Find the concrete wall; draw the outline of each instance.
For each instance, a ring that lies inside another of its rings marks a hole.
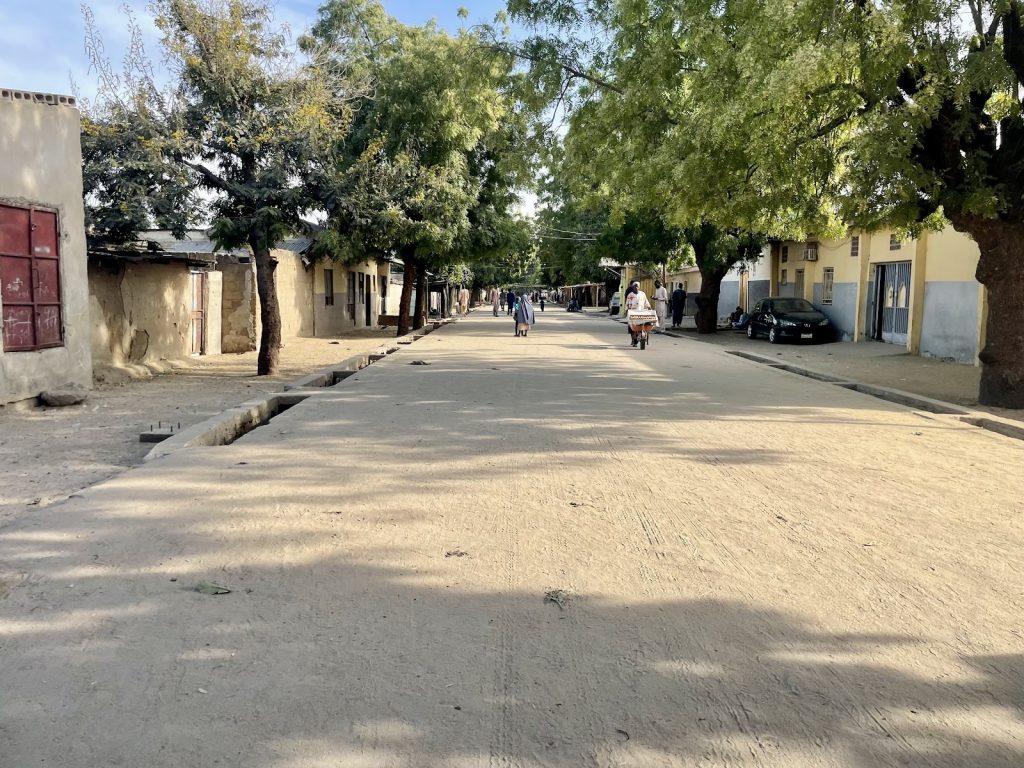
[[[346,267],[340,263],[330,262],[319,262],[314,267],[313,299],[314,305],[314,333],[318,337],[337,335],[347,327],[352,327],[352,321],[347,319],[344,290],[346,279]],[[334,301],[333,305],[328,305],[325,290],[324,269],[331,269],[333,273]]]
[[[735,309],[739,302],[739,282],[735,281],[723,281],[721,285],[719,303],[718,302],[717,313],[719,318],[727,318]]]
[[[770,279],[764,279],[762,280],[751,280],[748,284],[748,305],[745,309],[749,310],[759,301],[770,296]]]
[[[255,279],[255,265],[251,263],[238,263],[222,259],[218,263],[222,276],[222,327],[221,344],[223,353],[240,353],[257,350],[259,338],[258,334],[259,324],[258,309],[259,305]]]
[[[79,113],[68,97],[46,97],[43,102],[33,101],[30,94],[0,88],[0,200],[15,205],[39,205],[57,210],[60,230],[60,271],[64,346],[29,352],[0,352],[0,404],[31,398],[46,390],[69,384],[91,387],[92,367],[90,350],[89,307],[82,181]]]
[[[191,354],[191,271],[185,263],[131,263],[89,264],[89,291],[91,322],[92,355],[94,364],[118,366],[151,360],[183,358]],[[221,354],[222,282],[220,272],[206,272],[205,354]]]
[[[282,339],[294,337],[314,337],[313,269],[303,266],[300,255],[284,250],[274,250],[273,254],[279,259],[276,271],[276,281],[282,328]]]
[[[823,289],[823,283],[814,283],[813,288],[812,304],[829,318],[837,332],[838,337],[845,341],[853,340],[856,328],[858,287],[856,283],[833,283],[833,301],[831,305],[822,303]]]
[[[979,294],[981,287],[975,280],[958,282],[949,281],[925,283],[923,320],[921,328],[920,351],[922,355],[943,358],[948,358],[967,363],[974,363],[978,352]]]

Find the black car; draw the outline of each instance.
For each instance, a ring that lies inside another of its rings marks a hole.
[[[747,329],[747,336],[752,339],[761,334],[767,335],[770,343],[777,343],[784,338],[815,341],[827,341],[832,339],[832,328],[829,319],[805,299],[792,297],[769,297],[758,302],[750,314],[750,320]]]

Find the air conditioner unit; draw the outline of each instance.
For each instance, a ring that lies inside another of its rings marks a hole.
[[[803,256],[804,261],[817,261],[818,257],[818,251],[816,247],[812,248],[809,247],[804,249]]]

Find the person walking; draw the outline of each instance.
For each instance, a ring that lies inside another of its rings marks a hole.
[[[516,300],[516,295],[510,287],[506,297],[507,312],[508,316],[512,316],[514,311],[514,307]]]
[[[498,289],[499,293],[499,297],[500,307],[501,311],[504,313],[506,304],[506,292],[502,289]]]
[[[668,292],[666,288],[659,280],[655,280],[655,290],[654,295],[655,309],[658,319],[659,331],[663,330],[667,315],[668,309]]]
[[[627,330],[631,338],[631,345],[635,347],[638,343],[638,334],[634,332],[629,322],[629,315],[630,311],[639,310],[649,310],[651,307],[650,302],[645,292],[641,291],[639,281],[634,281],[626,295],[626,308]]]
[[[541,294],[539,300],[539,304],[541,312],[543,312],[545,307],[545,299],[544,294]]]
[[[535,312],[526,292],[523,292],[520,296],[515,308],[516,336],[521,336],[526,337],[530,329],[535,322]]]
[[[493,287],[491,290],[490,296],[492,307],[494,317],[497,317],[499,313],[499,296],[501,292],[497,287]]]
[[[680,328],[682,319],[685,313],[685,309],[686,293],[683,287],[682,283],[676,283],[677,286],[673,292],[671,300],[672,312],[672,328]]]

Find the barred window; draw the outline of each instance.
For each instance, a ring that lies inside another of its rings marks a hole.
[[[781,253],[781,262],[788,262],[789,252],[789,246],[782,246]]]
[[[828,267],[823,270],[823,289],[821,303],[827,305],[831,305],[833,302],[834,268]]]
[[[902,243],[895,234],[891,234],[890,237],[889,250],[898,250],[902,248]]]
[[[780,285],[788,285],[788,270],[784,269],[781,272],[781,276]]]
[[[856,235],[851,237],[850,254],[851,257],[859,257],[859,236]]]

